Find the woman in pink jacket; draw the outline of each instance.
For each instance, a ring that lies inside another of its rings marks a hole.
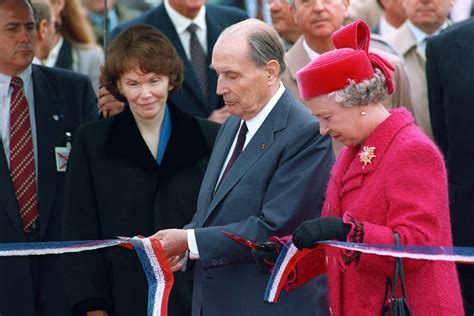
[[[301,96],[306,99],[313,114],[320,119],[320,131],[322,135],[328,134],[345,145],[333,168],[321,217],[304,222],[294,233],[293,242],[299,248],[313,248],[317,241],[334,239],[353,242],[394,245],[394,232],[399,234],[402,245],[427,245],[452,246],[447,189],[447,177],[442,155],[428,137],[416,126],[410,113],[403,108],[387,111],[380,102],[393,88],[387,68],[391,66],[376,55],[368,54],[364,46],[366,38],[356,38],[364,33],[359,21],[333,35],[333,43],[348,42],[353,35],[361,47],[337,49],[322,55],[314,60],[298,73],[298,83]],[[336,250],[326,250],[326,261],[312,264],[326,264],[328,273],[329,299],[332,315],[380,315],[384,301],[386,279],[392,277],[394,272],[394,258]],[[447,262],[404,259],[405,285],[408,302],[412,315],[464,315],[457,274],[453,263]],[[397,288],[397,296],[401,297],[401,290]],[[296,271],[305,275],[309,271]]]

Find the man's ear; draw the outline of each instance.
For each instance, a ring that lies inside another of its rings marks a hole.
[[[51,23],[45,19],[42,19],[37,26],[37,37],[39,41],[44,40],[48,31],[48,28],[51,27]]]
[[[272,60],[268,61],[265,67],[267,74],[267,79],[268,85],[272,85],[278,80],[279,80],[281,68],[280,64],[275,60]]]

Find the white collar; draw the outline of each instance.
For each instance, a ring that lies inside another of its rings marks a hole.
[[[250,119],[246,121],[248,129],[247,139],[250,140],[252,137],[258,130],[273,109],[283,94],[285,90],[284,86],[280,81],[279,87],[274,95],[272,96],[268,102],[257,115]]]
[[[63,36],[60,36],[57,43],[53,48],[48,55],[48,57],[45,62],[44,65],[51,67],[54,67],[57,61],[59,54],[59,52],[63,44],[64,40]]]
[[[387,36],[392,34],[396,32],[398,29],[388,22],[383,15],[382,15],[379,21],[379,34],[382,36]]]
[[[448,20],[443,23],[440,28],[433,33],[432,34],[428,34],[423,31],[417,27],[410,21],[408,21],[408,27],[410,30],[414,38],[417,45],[418,46],[422,46],[422,47],[426,46],[425,39],[437,35],[443,30],[449,26]]]
[[[32,71],[32,67],[30,64],[23,72],[18,75],[18,77],[22,78],[24,88],[23,89],[24,91],[28,91],[32,82],[32,77],[31,79]],[[8,95],[10,84],[12,77],[4,74],[0,73],[0,94],[3,95]]]
[[[164,3],[165,9],[178,34],[184,33],[187,29],[190,24],[193,23],[197,25],[199,29],[206,33],[207,32],[206,17],[206,9],[205,5],[202,5],[196,17],[192,20],[184,16],[171,7],[169,0],[165,0]]]
[[[309,46],[306,41],[304,37],[303,38],[303,46],[305,51],[311,60],[315,59],[315,58],[320,56],[320,54],[315,51],[310,47]]]

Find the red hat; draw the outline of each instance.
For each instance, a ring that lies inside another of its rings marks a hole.
[[[393,66],[377,54],[367,52],[370,40],[370,32],[368,26],[364,21],[359,19],[335,32],[332,36],[332,41],[337,49],[323,54],[313,60],[301,70],[297,72],[297,79],[300,95],[303,99],[307,99],[342,89],[349,84],[349,80],[353,80],[357,83],[371,78],[375,75],[374,68],[380,68],[386,79],[387,89],[389,94],[393,93],[393,84],[388,69],[394,70]]]

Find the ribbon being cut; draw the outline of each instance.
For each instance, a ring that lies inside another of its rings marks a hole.
[[[146,275],[149,287],[148,294],[148,316],[166,316],[169,296],[174,280],[170,265],[159,241],[155,239],[141,238],[136,237],[132,238],[126,238],[105,240],[81,241],[51,242],[21,243],[0,243],[0,256],[18,256],[41,255],[47,255],[69,253],[87,251],[121,245],[135,250],[140,260],[143,269]]]
[[[329,247],[361,252],[361,253],[422,260],[435,260],[456,262],[474,264],[474,247],[452,247],[430,246],[415,246],[376,245],[360,243],[353,243],[334,241],[326,241],[318,242],[318,246],[312,249],[304,249],[300,251],[294,246],[290,239],[282,249],[276,262],[264,295],[264,300],[271,303],[277,303],[281,290],[288,287],[288,281],[289,277],[295,269],[297,265],[301,264],[310,265],[316,262],[325,262],[320,258],[325,256],[324,249]],[[325,272],[326,266],[320,267],[313,267],[310,275],[303,276],[308,279],[298,281],[299,285],[320,274]]]
[[[159,241],[155,239],[133,237],[105,240],[25,243],[0,243],[0,256],[48,255],[88,251],[120,245],[134,249],[138,255],[149,284],[148,301],[148,316],[166,316],[169,296],[174,280],[171,268]],[[331,241],[319,242],[317,247],[310,249],[298,250],[290,239],[284,246],[276,262],[264,295],[264,300],[273,303],[277,303],[280,292],[284,288],[292,288],[287,283],[289,277],[299,263],[311,265],[316,262],[321,262],[325,255],[324,248],[330,247],[361,252],[362,253],[413,259],[452,261],[474,264],[474,248],[470,247],[407,246],[377,245]],[[308,279],[298,281],[299,285],[326,271],[325,265],[311,267],[311,275],[304,276]],[[256,244],[241,237],[225,232],[227,236],[237,242],[250,248],[255,247]]]

